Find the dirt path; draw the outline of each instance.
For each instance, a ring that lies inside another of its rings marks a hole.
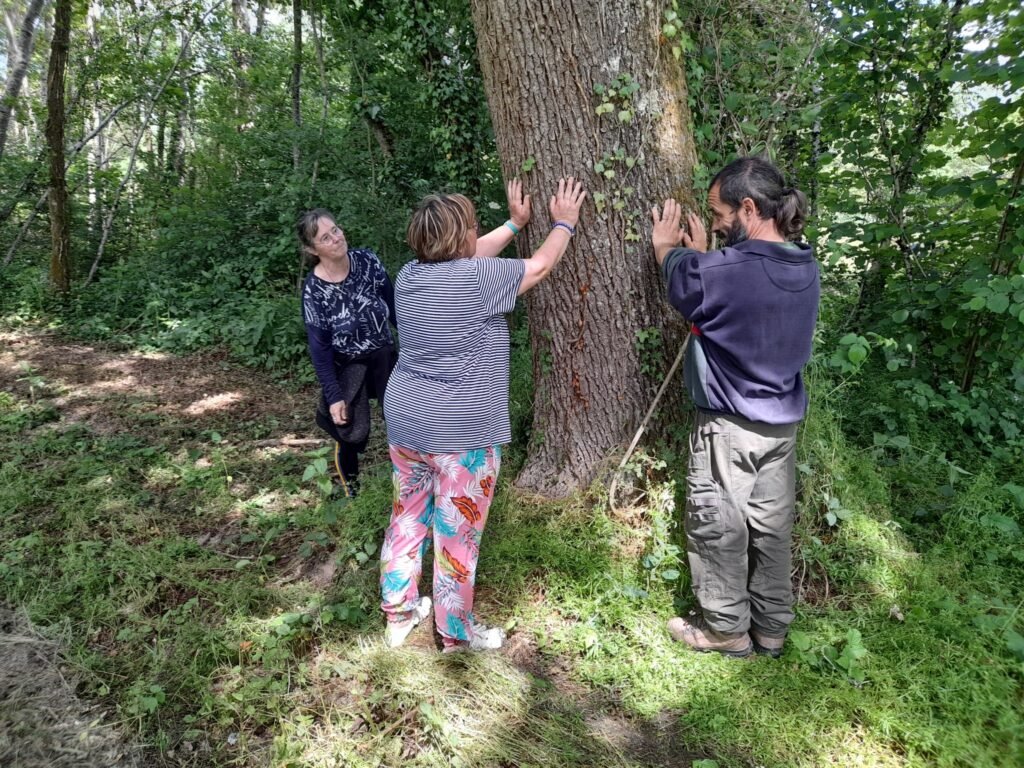
[[[0,607],[0,765],[16,768],[135,768],[141,765],[139,748],[129,744],[116,727],[106,722],[105,713],[75,696],[68,670],[62,668],[58,644],[39,635],[25,617],[4,607]]]
[[[180,357],[108,350],[102,347],[75,343],[51,333],[28,331],[0,331],[0,389],[31,397],[42,395],[51,396],[64,421],[81,422],[99,434],[114,434],[136,424],[140,413],[163,417],[163,421],[198,430],[236,427],[258,421],[275,433],[266,437],[320,438],[311,417],[316,390],[309,388],[297,393],[283,390],[256,372],[228,362],[224,352],[214,351]]]

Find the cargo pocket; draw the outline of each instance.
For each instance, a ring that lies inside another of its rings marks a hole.
[[[691,497],[687,500],[685,518],[688,560],[691,573],[691,587],[700,606],[710,606],[721,597],[721,581],[714,555],[717,542],[723,535],[723,529],[718,497],[716,494]]]
[[[699,495],[693,495],[692,490],[686,504],[685,530],[688,536],[700,541],[711,541],[721,538],[723,531],[719,494],[715,491]]]

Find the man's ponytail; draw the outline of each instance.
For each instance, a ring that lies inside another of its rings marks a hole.
[[[761,219],[772,219],[780,234],[789,240],[798,240],[806,223],[807,198],[799,189],[785,186],[784,178],[780,170],[766,158],[758,156],[737,158],[714,177],[710,186],[718,185],[719,198],[736,211],[746,197],[754,201]]]

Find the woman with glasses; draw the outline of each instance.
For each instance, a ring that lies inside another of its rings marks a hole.
[[[353,498],[358,491],[359,454],[365,450],[370,430],[370,398],[382,399],[396,356],[390,325],[394,325],[394,295],[392,282],[376,254],[372,250],[349,248],[345,235],[332,214],[325,209],[314,209],[303,214],[297,224],[297,233],[303,250],[313,267],[306,279],[302,295],[303,313],[310,355],[321,387],[321,397],[316,416],[317,423],[335,440],[335,467],[345,495]]]

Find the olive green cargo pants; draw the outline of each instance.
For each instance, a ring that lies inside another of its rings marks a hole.
[[[733,416],[715,415],[697,411],[691,433],[685,526],[693,590],[704,617],[711,629],[728,634],[745,633],[752,627],[768,636],[783,636],[792,620],[791,544],[795,499],[795,448],[797,425],[768,425]]]

